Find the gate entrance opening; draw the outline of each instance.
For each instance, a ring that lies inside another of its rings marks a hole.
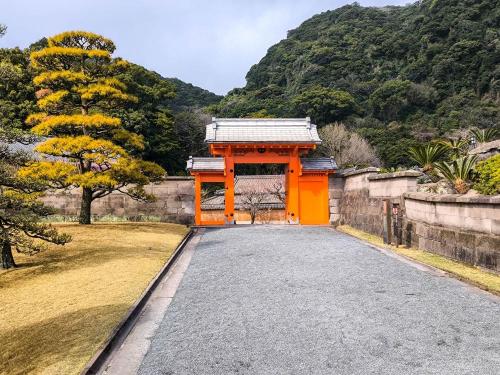
[[[329,224],[328,201],[328,175],[336,170],[335,160],[328,158],[304,158],[310,151],[315,149],[321,142],[316,129],[316,125],[312,124],[309,118],[301,119],[221,119],[213,118],[212,123],[206,126],[206,141],[210,146],[210,152],[213,157],[203,158],[190,157],[186,167],[195,178],[195,221],[197,225],[235,224],[235,164],[284,164],[285,196],[285,221],[292,224]],[[208,182],[220,182],[224,182],[224,212],[223,221],[202,217],[201,203],[202,184]]]

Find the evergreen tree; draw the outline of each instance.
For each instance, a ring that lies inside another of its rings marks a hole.
[[[0,125],[0,233],[1,267],[7,269],[16,266],[12,252],[13,248],[22,253],[33,254],[42,250],[44,241],[62,245],[70,240],[70,236],[58,234],[55,228],[47,224],[41,224],[39,219],[52,213],[51,209],[45,206],[37,199],[45,186],[30,180],[19,178],[17,174],[18,168],[27,164],[30,160],[30,155],[25,152],[13,149],[11,145],[14,143],[19,144],[30,139],[23,137],[15,124],[3,122]],[[5,27],[0,24],[0,37],[5,31]]]
[[[82,31],[69,31],[47,39],[48,46],[30,54],[31,65],[37,74],[33,81],[37,88],[38,106],[42,112],[30,115],[26,121],[32,128],[32,133],[45,139],[35,147],[36,151],[47,156],[44,160],[34,162],[20,170],[20,176],[49,183],[52,188],[78,187],[82,189],[82,200],[79,220],[81,224],[91,224],[91,202],[118,190],[137,200],[153,200],[153,196],[145,192],[144,185],[161,179],[165,173],[163,169],[154,163],[141,160],[133,156],[140,153],[144,146],[143,137],[125,129],[120,118],[110,115],[115,111],[137,101],[136,97],[126,93],[126,85],[116,78],[129,64],[121,59],[111,59],[115,46],[112,41],[96,34]]]

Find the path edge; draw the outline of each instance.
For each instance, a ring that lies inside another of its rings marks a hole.
[[[388,247],[382,247],[374,244],[364,239],[358,237],[354,235],[332,227],[333,230],[353,238],[382,253],[404,262],[408,264],[413,262],[412,266],[418,269],[417,265],[427,269],[428,270],[423,272],[429,272],[439,277],[447,277],[455,280],[463,284],[467,287],[487,296],[496,301],[500,302],[500,293],[490,289],[479,283],[455,273],[445,270],[436,267],[426,263],[396,252]]]
[[[120,346],[133,328],[139,317],[143,309],[149,300],[154,291],[175,263],[178,258],[193,235],[197,232],[197,228],[191,228],[184,236],[168,260],[156,275],[150,282],[144,291],[129,309],[121,321],[116,326],[106,340],[80,373],[80,375],[97,375],[107,361],[113,350]]]

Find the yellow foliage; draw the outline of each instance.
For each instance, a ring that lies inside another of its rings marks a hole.
[[[150,182],[150,179],[157,180],[163,177],[166,173],[164,169],[158,165],[154,163],[132,158],[122,158],[112,165],[112,172],[114,177],[118,180],[124,180],[131,181],[138,184],[146,184]]]
[[[33,203],[37,202],[37,199],[43,194],[39,193],[26,193],[16,190],[9,189],[5,189],[3,192],[3,196],[7,197],[12,198],[19,201],[23,201],[24,204],[29,203]]]
[[[67,31],[48,38],[48,43],[49,47],[56,47],[60,46],[67,47],[76,47],[83,48],[88,47],[98,49],[104,49],[113,52],[115,48],[114,44],[111,40],[104,37],[98,34],[90,32],[78,30],[73,31]]]
[[[144,150],[144,143],[143,136],[139,135],[136,133],[130,132],[122,128],[116,129],[113,133],[113,140],[121,144],[125,144],[134,148],[138,150]]]
[[[66,90],[61,90],[54,92],[47,95],[38,100],[37,104],[39,108],[43,110],[45,109],[49,109],[53,107],[61,104],[61,101],[70,93]]]
[[[85,136],[67,137],[57,137],[51,138],[37,145],[35,149],[38,152],[50,155],[74,158],[81,158],[98,163],[102,163],[106,160],[128,155],[124,149],[110,141],[102,139],[97,139],[83,135]]]
[[[77,172],[78,170],[75,164],[59,161],[36,161],[25,167],[22,167],[18,172],[18,177],[39,181],[52,181],[58,183],[64,184],[68,177]]]
[[[125,84],[118,79],[113,77],[109,77],[109,78],[100,79],[99,82],[99,83],[122,90],[126,90],[127,88]]]
[[[137,198],[149,198],[140,185],[161,178],[165,172],[161,167],[129,157],[125,148],[144,149],[143,136],[124,130],[120,119],[99,113],[107,108],[102,103],[108,101],[113,108],[123,106],[122,101],[137,102],[137,98],[127,93],[125,84],[115,77],[129,65],[127,61],[120,59],[111,60],[111,54],[115,48],[113,42],[97,34],[81,31],[70,31],[48,38],[48,47],[31,53],[30,57],[32,66],[41,72],[34,79],[34,85],[41,87],[38,106],[47,113],[39,113],[29,116],[26,123],[32,126],[32,133],[44,137],[51,137],[36,146],[35,150],[40,153],[57,157],[57,161],[39,161],[19,171],[21,175],[53,182],[52,187],[77,186],[100,190],[112,189],[129,184],[139,184],[132,191]]]
[[[103,98],[119,100],[124,101],[137,102],[138,100],[136,96],[126,94],[119,89],[103,84],[91,84],[91,85],[81,88],[77,90],[83,100],[90,100],[101,97]]]
[[[66,58],[80,58],[84,57],[89,58],[98,58],[110,60],[111,56],[109,51],[101,50],[87,50],[79,48],[57,47],[50,47],[37,51],[32,52],[30,56],[31,63],[33,67],[38,68],[44,65],[46,61],[55,59]]]
[[[44,120],[48,117],[48,114],[44,112],[42,112],[38,113],[30,114],[25,121],[27,125],[31,125],[32,126]]]
[[[108,116],[100,114],[94,114],[92,115],[63,115],[47,117],[34,127],[32,128],[32,132],[37,135],[44,136],[48,135],[58,130],[69,130],[73,128],[89,129],[118,128],[121,126],[121,120],[118,118]],[[36,116],[35,119],[39,119]]]
[[[124,70],[130,66],[130,63],[124,59],[118,58],[114,60],[110,65],[111,70],[115,72],[119,72]]]
[[[54,83],[62,82],[77,83],[81,83],[89,81],[90,79],[85,73],[81,72],[75,72],[68,70],[59,70],[57,71],[47,71],[40,74],[33,79],[33,81],[36,86],[47,85]]]
[[[111,188],[115,187],[118,183],[108,172],[89,171],[82,174],[77,174],[69,177],[67,181],[72,185],[83,187],[91,188],[100,187],[106,187]]]

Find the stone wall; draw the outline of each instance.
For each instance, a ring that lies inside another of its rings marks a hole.
[[[377,174],[372,173],[368,177],[369,185],[368,183],[369,195],[370,197],[385,198],[399,198],[404,193],[417,191],[417,178],[423,174],[416,171],[402,171],[400,172]]]
[[[146,191],[153,194],[157,197],[156,201],[150,203],[138,202],[123,194],[115,192],[103,198],[94,201],[92,205],[93,218],[97,219],[107,216],[113,216],[122,217],[131,220],[145,220],[153,218],[168,222],[173,222],[189,224],[194,222],[194,179],[191,177],[180,177],[172,176],[157,184],[152,184],[145,187]],[[80,208],[81,194],[79,189],[57,192],[46,196],[42,199],[45,203],[55,208],[58,214],[69,218],[77,216]]]
[[[417,185],[417,178],[422,174],[414,171],[408,171],[382,174],[378,174],[378,169],[374,168],[367,168],[341,174],[336,177],[344,179],[342,198],[340,201],[339,214],[333,219],[337,219],[334,224],[347,224],[361,230],[381,236],[383,235],[383,199],[389,199],[396,203],[400,203],[401,194],[408,191],[416,191]]]
[[[330,224],[336,225],[340,223],[340,217],[341,219],[340,211],[341,203],[343,195],[345,179],[341,176],[337,174],[333,174],[329,176],[329,198],[330,220]]]
[[[500,196],[492,197],[479,196],[441,195],[425,193],[417,193],[417,180],[421,173],[413,171],[379,174],[374,167],[337,175],[331,181],[330,195],[331,203],[339,204],[338,214],[334,211],[332,224],[345,224],[382,237],[384,233],[384,218],[383,205],[385,199],[389,206],[397,204],[400,208],[401,238],[403,244],[500,272]],[[343,190],[340,195],[332,186],[341,186],[342,182],[334,180],[343,180]],[[390,228],[394,225],[395,216],[391,216]],[[333,198],[334,193],[342,198],[337,200]]]
[[[425,193],[404,193],[405,214],[406,213],[403,231],[404,242],[409,245],[472,264],[495,270],[500,272],[500,197],[472,197],[453,195],[437,195]]]

